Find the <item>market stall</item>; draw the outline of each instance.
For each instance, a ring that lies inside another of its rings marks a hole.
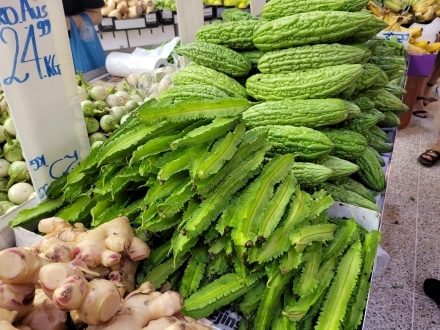
[[[160,327],[186,323],[196,329],[279,329],[310,328],[321,329],[360,329],[368,297],[370,280],[381,237],[379,227],[394,136],[408,105],[402,100],[407,74],[407,48],[395,37],[399,31],[375,12],[370,1],[344,1],[312,10],[307,2],[251,1],[249,11],[236,8],[223,9],[219,23],[207,24],[201,0],[177,1],[176,9],[179,44],[172,52],[177,61],[149,75],[128,74],[113,82],[111,77],[88,81],[81,74],[75,77],[64,40],[66,36],[57,15],[59,5],[47,4],[49,18],[39,17],[15,24],[16,40],[25,40],[31,26],[42,28],[40,58],[53,55],[53,75],[42,73],[38,65],[23,61],[12,74],[6,66],[0,72],[4,91],[38,196],[2,217],[5,245],[0,253],[0,263],[11,264],[10,269],[0,269],[0,284],[12,290],[26,284],[21,310],[7,319],[33,327],[34,304],[25,304],[26,297],[43,288],[42,301],[62,311],[59,322],[69,328],[114,329],[127,328]],[[41,88],[58,90],[55,108],[41,94]],[[118,18],[111,21],[117,29],[141,22],[138,17],[121,23]],[[36,93],[29,100],[18,97],[25,89]],[[54,169],[64,158],[72,161],[57,173]],[[99,281],[98,296],[87,298]],[[142,303],[155,301],[150,310],[142,310]],[[13,236],[24,234],[33,239],[26,242]],[[67,297],[67,292],[79,292],[86,287],[82,295]],[[94,298],[104,302],[100,309],[90,309],[96,305]],[[105,133],[91,139],[99,126]],[[10,64],[20,56],[10,51]],[[37,111],[29,118],[30,101]],[[29,10],[43,9],[43,0]],[[10,0],[10,10],[19,10],[14,1]],[[40,135],[55,128],[55,135]],[[11,310],[7,300],[0,308]]]

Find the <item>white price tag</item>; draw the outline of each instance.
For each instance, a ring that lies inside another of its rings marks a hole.
[[[63,9],[61,1],[39,0],[2,0],[0,6],[0,52],[1,56],[0,79],[10,110],[37,195],[40,201],[45,198],[48,185],[54,180],[72,169],[89,151],[88,139],[79,99]]]

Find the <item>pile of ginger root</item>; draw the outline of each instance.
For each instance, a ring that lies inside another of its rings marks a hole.
[[[52,217],[40,220],[38,230],[44,235],[39,242],[29,247],[11,247],[0,251],[0,330],[63,330],[67,329],[108,330],[211,329],[211,323],[207,320],[195,320],[182,314],[183,300],[178,292],[157,289],[151,282],[144,282],[137,289],[135,279],[137,266],[141,260],[148,258],[151,250],[146,243],[135,235],[127,217],[121,216],[92,229],[86,229],[81,223],[71,224],[58,217]]]

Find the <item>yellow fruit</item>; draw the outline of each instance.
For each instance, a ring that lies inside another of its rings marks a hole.
[[[404,6],[402,2],[398,0],[385,0],[383,3],[384,7],[389,9],[393,12],[398,13],[402,11],[403,7]]]
[[[421,41],[415,40],[410,38],[409,43],[410,43],[416,46],[421,48],[425,48],[429,45],[429,41],[424,41],[426,40]]]
[[[426,54],[428,53],[424,48],[418,47],[414,45],[411,43],[409,43],[407,49],[408,53],[411,54]]]
[[[423,31],[423,28],[419,26],[420,27],[417,27],[409,28],[408,31],[410,33],[413,38],[417,38],[421,36]]]
[[[440,51],[440,42],[435,42],[437,43],[432,43],[426,46],[425,49],[427,52],[432,53],[439,51]]]

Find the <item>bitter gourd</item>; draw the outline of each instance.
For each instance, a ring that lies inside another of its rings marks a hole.
[[[222,90],[214,86],[209,85],[195,84],[190,84],[188,85],[176,85],[171,87],[164,91],[159,95],[158,99],[172,99],[174,102],[194,97],[196,98],[211,99],[220,98],[224,98],[228,97],[228,94]]]
[[[258,73],[251,76],[246,80],[245,86],[248,94],[258,100],[279,100],[288,98],[295,99],[324,98],[332,97],[340,93],[352,85],[361,74],[363,69],[361,64],[343,64],[329,67],[286,73],[268,74]]]
[[[409,109],[407,105],[398,97],[383,88],[382,89],[368,90],[363,91],[361,94],[370,98],[370,100],[374,102],[376,109],[382,111],[391,111],[399,113],[407,111]]]
[[[225,46],[232,49],[239,50],[254,49],[255,47],[253,43],[253,33],[256,28],[262,24],[261,20],[256,19],[254,20],[243,20],[239,22],[234,21],[226,22],[219,24],[208,24],[201,27],[197,30],[195,38],[196,42],[203,42]]]
[[[261,18],[264,20],[272,20],[293,14],[304,13],[312,11],[320,10],[324,11],[337,10],[342,10],[346,2],[345,0],[298,0],[294,2],[293,1],[277,0],[271,0],[264,5],[261,11]]]
[[[321,128],[321,130],[332,142],[334,146],[333,150],[331,152],[332,155],[345,159],[350,160],[354,160],[360,157],[365,151],[368,145],[366,138],[360,133],[349,129],[343,128]]]
[[[329,179],[334,179],[348,176],[354,173],[358,170],[358,166],[354,163],[344,159],[331,155],[327,155],[317,160],[317,164],[324,166],[332,170],[332,173]]]
[[[335,124],[341,122],[347,118],[348,114],[346,101],[334,98],[328,98],[326,99],[312,99],[300,100],[288,99],[277,101],[267,101],[252,106],[242,114],[245,124],[249,127],[253,127],[269,125],[282,125],[303,126],[311,128]]]
[[[331,140],[323,133],[314,129],[303,127],[298,127],[286,125],[272,125],[268,127],[268,139],[272,146],[271,151],[276,154],[282,154],[291,153],[295,155],[297,160],[310,160],[317,159],[326,155],[332,151],[334,146]]]
[[[371,147],[367,147],[365,151],[360,157],[356,159],[355,163],[360,167],[356,175],[363,184],[369,188],[376,191],[381,192],[385,190],[386,184],[386,178],[381,165],[379,161],[376,157],[371,150]]]
[[[297,161],[293,166],[292,171],[299,184],[303,187],[314,187],[330,178],[333,174],[333,170],[323,165],[318,164],[314,163],[301,161],[301,162]]]
[[[173,79],[174,85],[201,84],[214,86],[222,90],[231,96],[247,98],[248,94],[244,86],[231,77],[223,73],[210,68],[193,63],[179,70],[174,74]]]
[[[196,63],[226,74],[232,77],[243,77],[248,74],[252,66],[249,60],[239,52],[222,45],[207,42],[195,41],[176,48],[176,53],[186,57]]]
[[[335,43],[329,44],[320,43],[320,44],[300,46],[266,52],[259,60],[257,66],[260,72],[265,73],[280,73],[321,68],[335,65],[346,64],[352,64],[361,63],[366,51],[354,46]]]
[[[366,23],[370,20],[373,15],[371,12],[318,11],[311,11],[313,12],[302,13],[285,16],[271,21],[267,21],[255,30],[253,40],[256,47],[265,51],[287,48],[309,44],[337,42],[347,38],[352,35]],[[291,3],[295,5],[296,1]]]

